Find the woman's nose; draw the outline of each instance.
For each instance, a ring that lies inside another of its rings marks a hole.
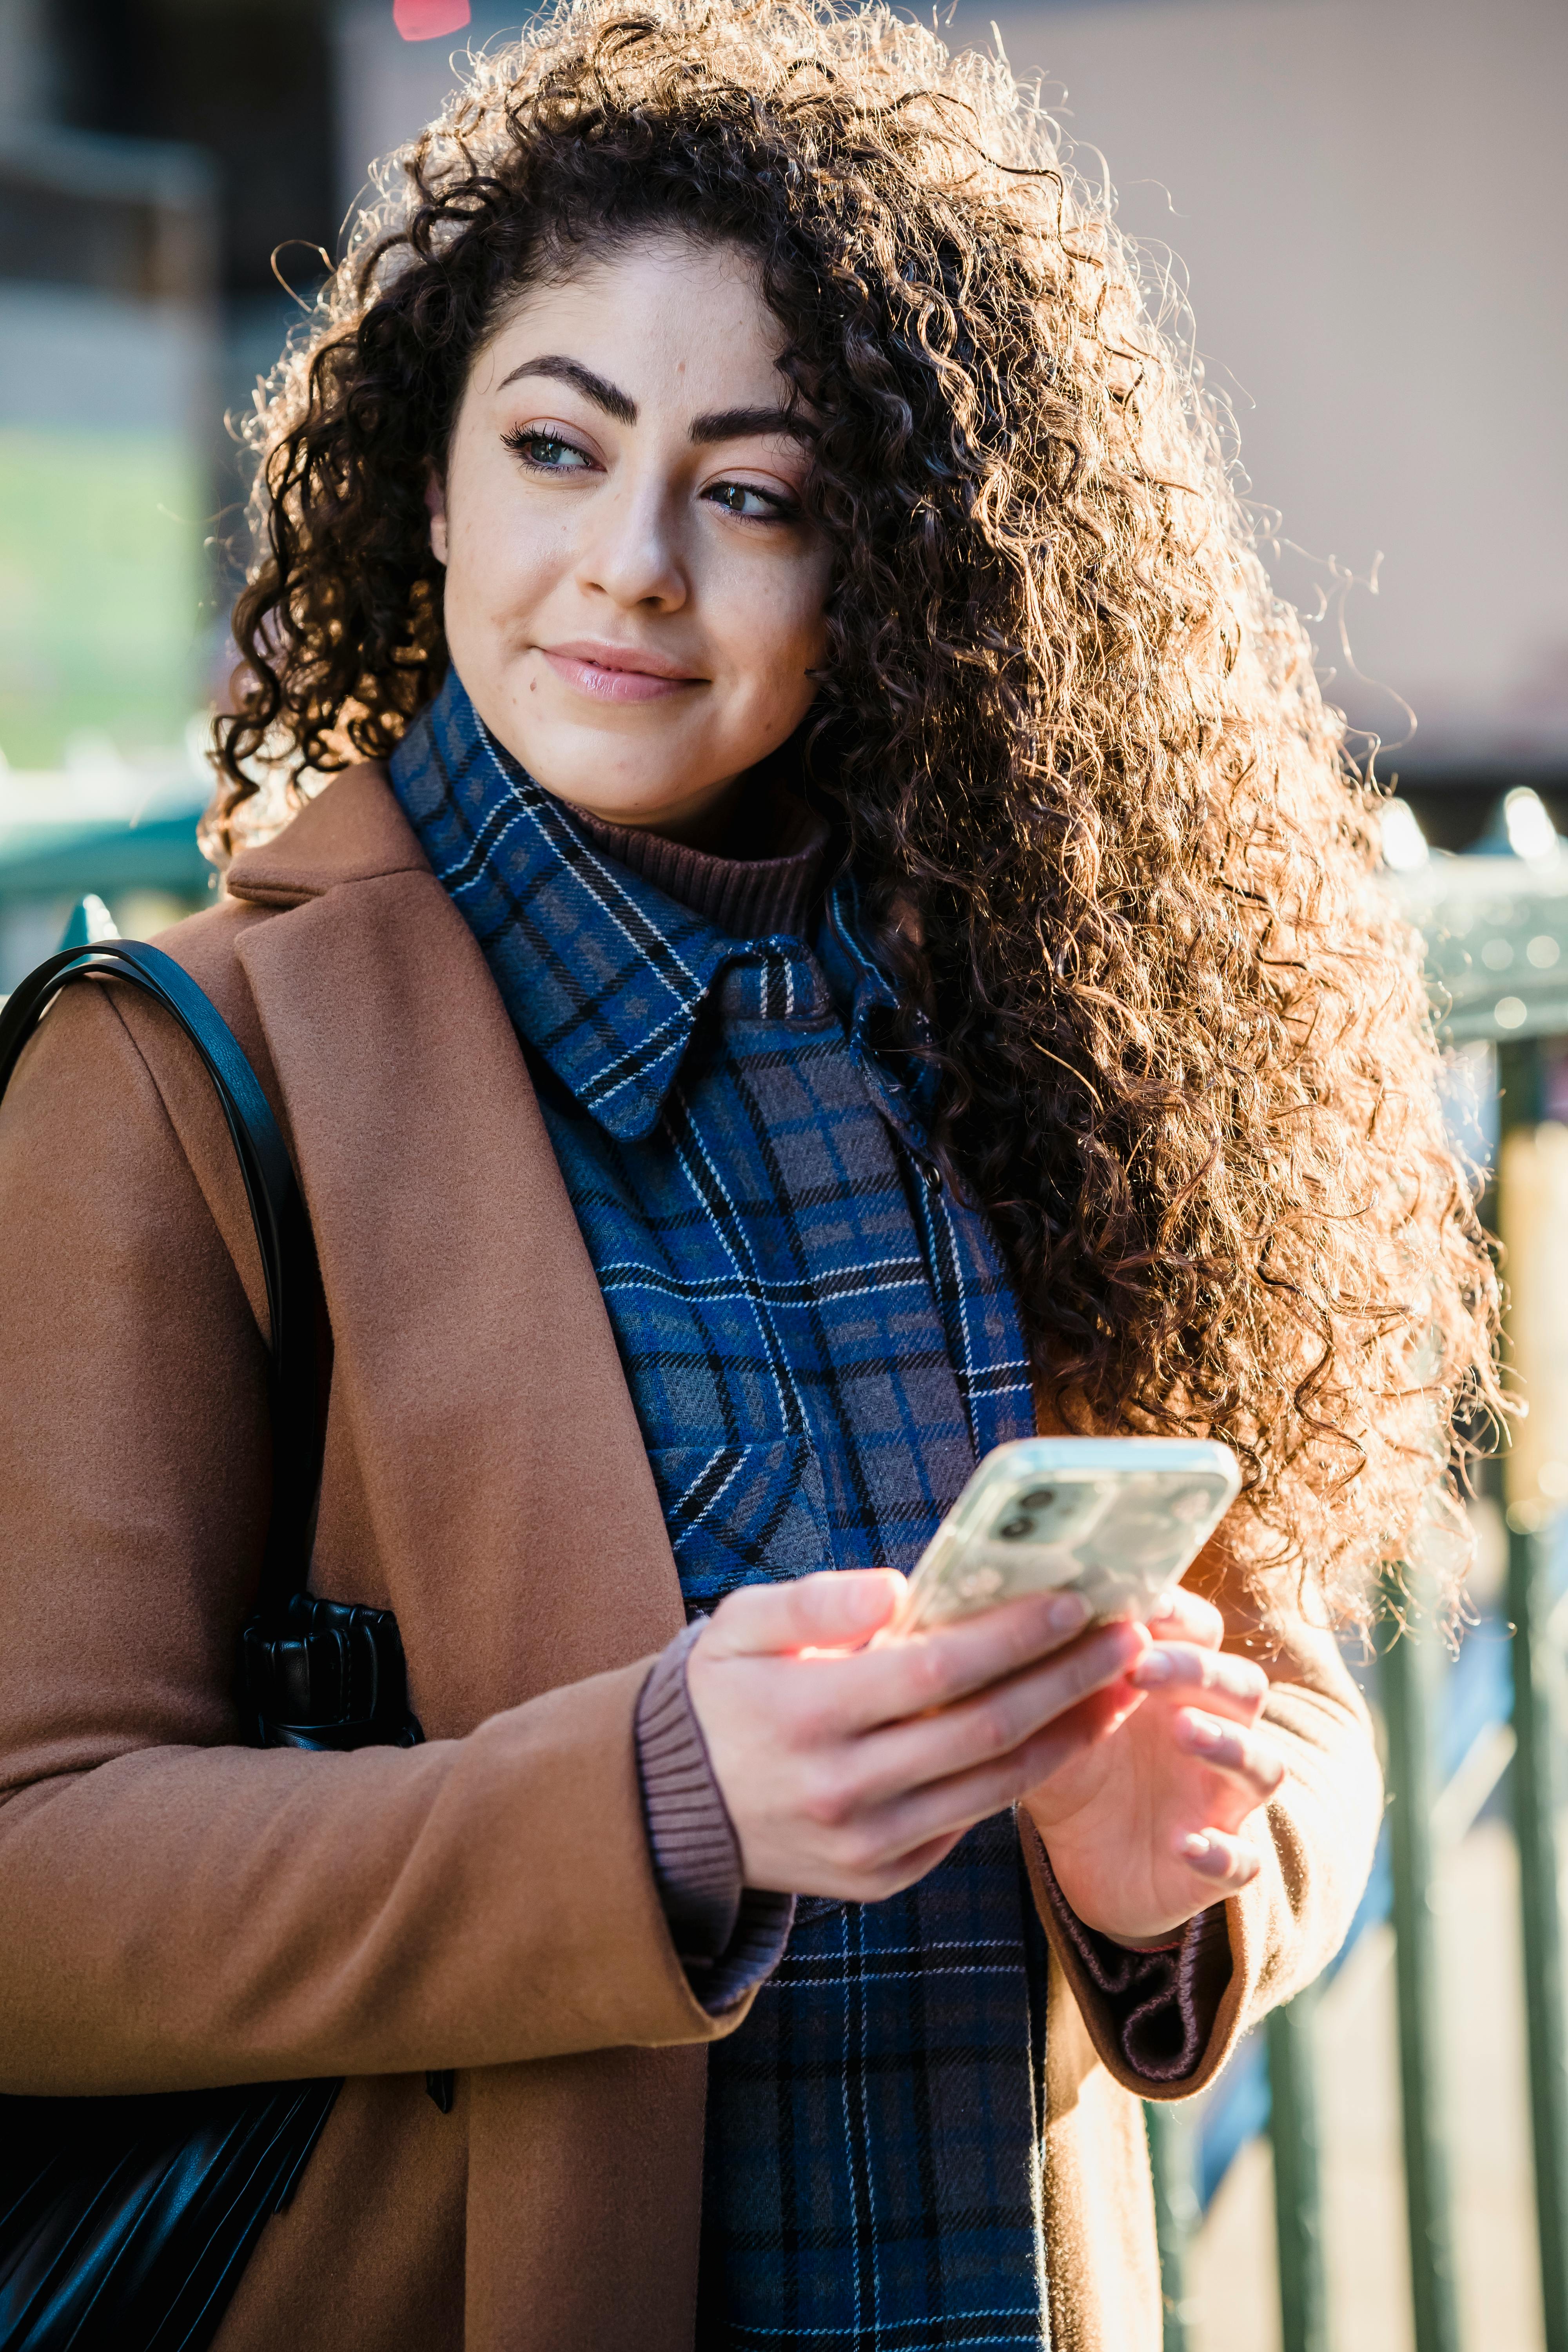
[[[658,484],[611,485],[595,505],[577,569],[580,586],[605,594],[623,610],[649,605],[662,611],[676,610],[688,599],[689,584],[673,506]]]

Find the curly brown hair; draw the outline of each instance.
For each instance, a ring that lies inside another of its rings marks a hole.
[[[872,930],[903,986],[905,1046],[936,1062],[944,1151],[1005,1246],[1047,1407],[1069,1426],[1219,1436],[1245,1465],[1236,1545],[1264,1601],[1304,1586],[1334,1613],[1362,1615],[1379,1563],[1406,1557],[1454,1502],[1455,1430],[1495,1412],[1496,1283],[1468,1184],[1445,1139],[1418,946],[1375,887],[1376,793],[1350,764],[1296,614],[1272,598],[1214,415],[1100,196],[1074,175],[1047,117],[996,61],[959,56],[878,5],[853,13],[805,0],[569,0],[519,43],[479,57],[436,123],[395,160],[255,417],[260,558],[235,614],[243,692],[218,729],[221,782],[209,835],[221,855],[264,767],[299,791],[353,755],[385,756],[445,675],[441,581],[424,504],[475,354],[521,289],[652,229],[743,249],[787,338],[784,365],[817,424],[809,498],[835,551],[826,660],[811,730],[811,776],[837,808]]]

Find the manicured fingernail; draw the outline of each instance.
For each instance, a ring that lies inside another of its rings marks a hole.
[[[1080,1592],[1070,1592],[1059,1596],[1054,1601],[1048,1612],[1047,1621],[1052,1632],[1066,1634],[1076,1631],[1088,1622],[1092,1612],[1089,1603]]]
[[[1176,1608],[1176,1598],[1173,1591],[1165,1591],[1157,1596],[1149,1610],[1147,1622],[1153,1622],[1171,1616]]]
[[[1193,1746],[1205,1750],[1215,1751],[1226,1743],[1229,1736],[1224,1727],[1202,1717],[1194,1717],[1188,1724],[1188,1737]]]
[[[1171,1677],[1173,1670],[1173,1662],[1167,1653],[1157,1648],[1145,1653],[1131,1671],[1130,1679],[1142,1687],[1166,1683]]]
[[[1227,1877],[1232,1874],[1232,1858],[1224,1846],[1207,1835],[1200,1833],[1190,1836],[1184,1841],[1183,1851],[1194,1868],[1204,1874],[1215,1878]]]

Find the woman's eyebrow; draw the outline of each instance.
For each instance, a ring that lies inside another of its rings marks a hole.
[[[635,426],[640,412],[631,396],[579,362],[561,354],[544,354],[526,360],[510,372],[496,389],[502,389],[525,377],[541,376],[567,383],[619,423]],[[784,408],[757,406],[707,413],[692,420],[688,436],[694,445],[708,445],[760,435],[784,434],[806,442],[814,437],[811,427],[798,413]]]
[[[500,390],[526,376],[543,376],[569,384],[619,423],[635,426],[638,414],[637,404],[630,396],[583,364],[565,356],[546,354],[525,361],[510,373],[496,389]]]
[[[702,415],[694,419],[689,428],[689,440],[695,444],[710,444],[746,437],[753,435],[784,434],[805,442],[815,437],[811,427],[800,414],[783,408],[739,408]]]

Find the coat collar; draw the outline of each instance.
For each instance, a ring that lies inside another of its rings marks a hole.
[[[384,762],[363,762],[342,771],[317,792],[286,826],[268,840],[237,856],[224,879],[226,896],[272,908],[297,906],[339,887],[404,872],[428,873],[428,861],[390,788]]]

